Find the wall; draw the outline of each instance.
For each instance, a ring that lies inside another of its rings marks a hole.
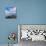
[[[18,2],[20,10],[19,9],[20,17],[20,24],[46,24],[46,0],[23,0],[22,2],[22,0]]]
[[[17,32],[18,32],[17,27],[18,24],[46,24],[46,0],[1,0],[0,3],[0,44],[3,43],[8,43],[8,41],[7,37],[10,31],[11,33],[11,31],[14,32],[12,31]],[[4,11],[6,6],[10,6],[11,5],[16,5],[17,9],[17,18],[15,19],[5,19],[5,16]],[[17,40],[16,41],[17,43]]]
[[[5,19],[5,12],[4,14],[5,8],[6,6],[10,6],[15,5],[15,0],[1,0],[0,5],[1,6],[0,9],[0,44],[5,44],[6,42],[6,45],[9,41],[8,38],[8,34],[11,32],[16,32],[17,35],[17,25],[19,21],[19,20],[18,16],[17,19]],[[15,42],[17,43],[17,38]]]

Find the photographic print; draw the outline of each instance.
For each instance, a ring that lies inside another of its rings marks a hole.
[[[5,18],[8,19],[12,18],[16,18],[16,6],[9,6],[5,8]]]
[[[46,25],[27,25],[29,24],[25,25],[27,24],[21,25],[22,24],[18,25],[18,32],[19,36],[18,34],[20,45],[21,46],[26,46],[28,43],[28,46],[31,46],[32,41],[34,43],[35,42],[39,43],[37,42],[41,43],[39,42],[46,42]]]

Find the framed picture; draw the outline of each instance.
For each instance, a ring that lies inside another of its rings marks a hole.
[[[12,18],[16,18],[16,6],[9,6],[5,8],[5,18],[8,19]]]
[[[19,42],[22,40],[26,40],[37,41],[46,41],[46,25],[33,25],[29,24],[31,25],[26,24],[20,25],[22,24],[18,25],[18,32],[19,36],[18,34]]]

